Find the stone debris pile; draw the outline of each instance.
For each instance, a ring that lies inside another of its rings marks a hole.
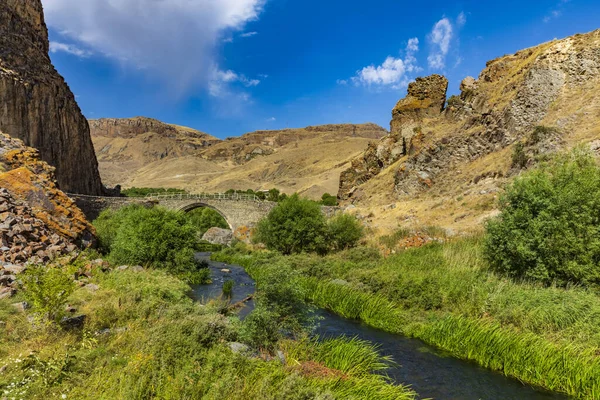
[[[58,256],[75,251],[77,246],[51,230],[43,221],[35,217],[32,209],[27,204],[17,200],[4,188],[0,188],[0,266],[4,264],[40,263],[45,263]]]

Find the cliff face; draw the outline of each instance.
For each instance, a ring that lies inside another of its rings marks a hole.
[[[61,189],[70,192],[98,195],[103,192],[100,176],[87,122],[76,102],[73,94],[63,79],[53,67],[48,55],[49,45],[47,29],[44,20],[42,5],[40,0],[1,0],[0,5],[0,129],[11,136],[23,140],[26,145],[34,147],[40,151],[41,158],[56,168],[56,178]]]
[[[597,152],[600,147],[600,30],[550,42],[490,61],[477,79],[469,77],[462,81],[460,95],[450,97],[445,108],[441,106],[446,83],[440,76],[417,80],[409,90],[408,96],[392,111],[391,134],[369,148],[352,161],[352,167],[342,173],[338,195],[373,214],[372,225],[393,227],[406,222],[452,226],[477,226],[484,216],[494,212],[495,198],[505,183],[524,168],[530,167],[546,154],[586,143]],[[517,151],[522,153],[520,163],[512,162]],[[415,95],[415,87],[427,88],[421,94]]]
[[[367,181],[395,162],[403,156],[413,153],[417,144],[423,137],[422,125],[425,119],[438,117],[444,109],[448,84],[447,78],[439,75],[433,75],[425,78],[420,78],[408,85],[408,95],[397,103],[392,112],[392,120],[390,124],[390,134],[386,136],[378,143],[371,143],[363,154],[352,161],[351,167],[343,172],[340,181],[339,197],[346,200],[359,185]]]
[[[103,181],[110,185],[124,184],[134,173],[145,166],[157,161],[189,156],[198,156],[209,147],[220,142],[220,140],[205,133],[190,128],[164,123],[154,119],[143,117],[122,119],[102,119],[89,121],[93,143],[97,153],[100,171]],[[181,173],[188,173],[193,171],[181,171]]]

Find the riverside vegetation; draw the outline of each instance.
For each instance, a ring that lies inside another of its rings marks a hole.
[[[0,376],[0,393],[6,398],[143,399],[171,399],[175,398],[238,399],[414,399],[416,394],[404,386],[391,384],[383,373],[391,360],[380,356],[372,344],[354,339],[338,339],[313,342],[307,338],[311,325],[311,307],[304,301],[304,292],[283,275],[274,272],[257,293],[257,309],[242,322],[230,309],[225,299],[217,299],[202,306],[188,296],[191,289],[182,279],[192,281],[198,271],[208,269],[193,262],[193,254],[198,234],[191,218],[179,213],[134,206],[104,213],[96,222],[101,250],[110,262],[100,259],[100,254],[88,251],[76,257],[60,259],[45,267],[30,267],[24,276],[22,285],[15,298],[0,300]],[[237,342],[246,343],[248,350],[240,350]],[[129,267],[122,265],[142,264],[145,268]],[[82,317],[70,317],[75,311]],[[283,357],[272,357],[279,351]]]
[[[351,319],[361,320],[370,325],[390,332],[419,338],[460,358],[467,359],[525,382],[584,399],[600,398],[600,293],[597,277],[599,272],[600,252],[597,242],[600,229],[600,169],[591,155],[581,149],[552,160],[533,171],[525,173],[508,186],[500,203],[501,215],[488,223],[485,236],[464,237],[401,251],[384,259],[375,248],[359,247],[328,255],[302,253],[287,255],[274,251],[250,251],[239,246],[214,255],[215,259],[244,266],[260,285],[268,285],[273,270],[288,275],[303,293],[305,301]],[[390,245],[394,234],[383,240]],[[404,231],[400,230],[395,239],[400,239]]]

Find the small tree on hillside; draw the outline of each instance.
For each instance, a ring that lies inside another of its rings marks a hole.
[[[331,245],[335,251],[345,250],[356,246],[364,234],[364,228],[360,221],[355,217],[351,215],[342,213],[338,213],[328,221],[328,235]]]
[[[284,254],[288,254],[304,252],[317,252],[322,253],[326,248],[325,238],[327,228],[325,218],[318,204],[309,200],[301,199],[298,195],[294,195],[281,202],[270,212],[268,216],[259,222],[254,239],[263,243],[270,249],[277,250]]]
[[[559,157],[535,170],[521,176],[508,186],[500,202],[501,215],[489,222],[486,228],[485,255],[494,269],[510,276],[537,280],[548,284],[554,282],[564,285],[570,282],[581,284],[600,284],[600,169],[589,151],[578,149],[570,153]]]

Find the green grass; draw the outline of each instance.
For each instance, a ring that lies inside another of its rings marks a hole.
[[[53,326],[32,325],[27,314],[17,312],[11,304],[22,299],[22,293],[13,299],[0,301],[0,319],[7,324],[0,328],[0,365],[7,367],[0,375],[0,393],[8,398],[42,399],[66,397],[72,399],[289,399],[414,399],[414,393],[404,387],[390,385],[387,379],[366,371],[377,371],[381,360],[372,358],[373,353],[366,344],[350,341],[346,344],[340,341],[339,348],[356,349],[351,361],[358,363],[354,371],[341,371],[333,368],[347,368],[339,361],[343,355],[333,349],[324,349],[314,355],[303,354],[302,361],[322,365],[327,374],[311,374],[298,363],[283,365],[278,361],[235,354],[229,348],[226,342],[239,340],[241,323],[237,317],[225,313],[218,303],[201,306],[188,297],[189,285],[161,270],[103,272],[93,268],[91,281],[100,287],[95,292],[80,287],[69,298],[69,303],[87,316],[84,330],[68,332]],[[300,348],[301,344],[289,342],[285,346]]]
[[[577,287],[563,288],[509,280],[490,272],[482,259],[481,238],[468,238],[444,244],[432,244],[421,248],[404,251],[385,259],[374,257],[366,250],[347,252],[325,257],[306,255],[284,257],[273,253],[259,252],[249,255],[238,255],[230,250],[215,255],[219,260],[243,265],[258,282],[269,268],[291,268],[300,274],[297,283],[306,289],[307,300],[347,318],[361,320],[369,325],[393,333],[419,338],[462,359],[472,360],[485,367],[496,370],[525,382],[586,399],[600,399],[600,296],[594,290]]]

